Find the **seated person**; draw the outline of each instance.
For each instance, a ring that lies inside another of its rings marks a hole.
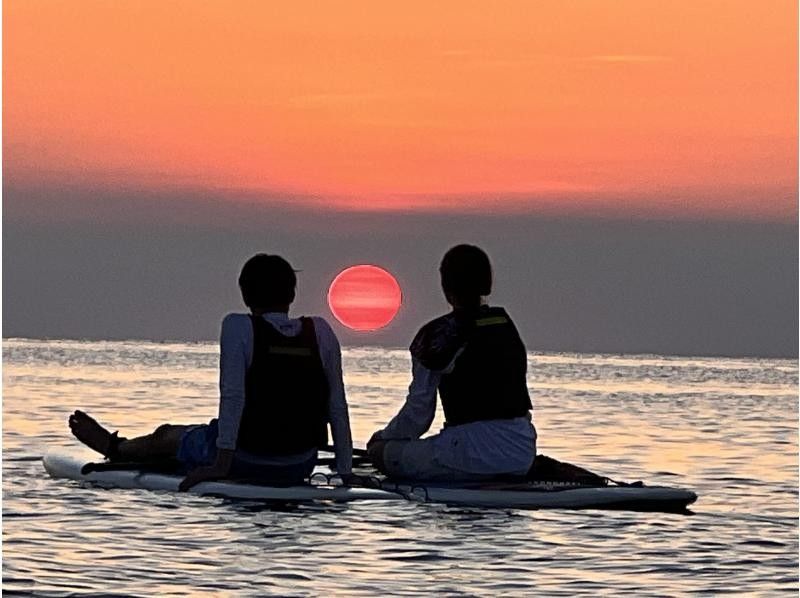
[[[220,346],[220,396],[219,417],[206,424],[192,425],[163,424],[149,435],[128,439],[110,433],[83,411],[75,411],[68,420],[72,432],[80,441],[113,461],[152,463],[175,462],[179,469],[189,473],[179,486],[183,491],[202,481],[233,477],[289,484],[302,482],[312,471],[316,462],[318,448],[327,445],[328,422],[332,429],[337,471],[347,481],[351,480],[352,442],[342,377],[340,345],[327,321],[318,317],[289,318],[288,310],[295,297],[296,273],[286,260],[276,255],[257,254],[246,262],[239,277],[239,285],[244,302],[250,309],[250,314],[228,314],[222,322]]]
[[[445,297],[454,310],[424,325],[411,343],[412,379],[405,404],[385,428],[376,432],[368,442],[368,452],[380,471],[395,479],[439,481],[478,481],[501,475],[525,475],[532,465],[536,452],[536,432],[531,419],[531,405],[526,382],[527,357],[525,347],[511,319],[503,308],[486,306],[483,298],[491,293],[492,273],[488,256],[476,246],[459,245],[446,252],[440,267],[441,282]],[[419,439],[429,429],[435,414],[437,389],[440,397],[445,418],[444,428],[438,434]]]

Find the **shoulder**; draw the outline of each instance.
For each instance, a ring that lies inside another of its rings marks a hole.
[[[514,321],[505,308],[497,306],[497,307],[489,307],[483,320],[500,324],[507,324],[516,330],[516,327]]]
[[[242,326],[250,323],[250,315],[243,313],[229,313],[223,318],[222,323],[223,326],[235,326],[237,325]]]
[[[466,341],[467,330],[462,322],[451,313],[429,321],[419,330],[411,344],[410,349],[412,357],[419,361],[424,367],[432,371],[442,370],[448,366]]]
[[[476,322],[477,326],[495,324],[502,325],[501,328],[506,330],[510,337],[516,339],[524,350],[524,343],[518,330],[513,320],[504,307],[492,307],[488,308],[482,319]]]
[[[485,306],[481,311],[476,320],[476,324],[479,326],[482,324],[513,324],[512,320],[505,308],[498,306]]]
[[[328,322],[323,317],[317,316],[311,316],[310,318],[314,325],[315,333],[320,344],[333,345],[338,346],[339,342],[337,337],[334,331]]]
[[[454,315],[455,314],[449,313],[433,319],[429,321],[420,328],[415,337],[415,340],[434,335],[437,335],[443,332],[450,327],[455,320]]]
[[[249,314],[235,313],[229,313],[223,318],[221,326],[223,335],[231,336],[237,333],[249,333],[252,328]]]
[[[309,316],[308,318],[313,322],[315,330],[318,334],[322,333],[323,334],[332,336],[335,338],[335,334],[332,328],[328,322],[324,318],[320,316]]]

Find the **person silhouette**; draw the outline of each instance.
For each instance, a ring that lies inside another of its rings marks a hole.
[[[313,471],[319,448],[327,445],[329,424],[332,432],[337,471],[347,483],[352,477],[352,439],[342,376],[340,344],[329,324],[321,317],[289,318],[288,311],[295,298],[296,274],[290,264],[279,255],[257,254],[244,263],[238,282],[243,300],[251,313],[229,313],[222,321],[220,340],[220,392],[219,415],[206,424],[185,425],[163,424],[147,435],[128,439],[110,432],[83,411],[77,410],[68,418],[69,427],[78,440],[112,461],[171,464],[186,475],[179,488],[185,490],[202,481],[233,477],[287,484],[300,482]]]
[[[532,407],[526,381],[527,353],[516,327],[504,308],[486,306],[485,299],[492,289],[492,268],[487,254],[477,246],[463,244],[451,248],[443,257],[440,268],[442,290],[453,311],[424,325],[411,343],[412,378],[405,403],[395,417],[382,429],[375,432],[368,443],[368,453],[379,470],[395,479],[442,481],[461,481],[480,480],[500,475],[526,475],[536,456],[536,433],[531,414]],[[440,398],[445,418],[444,429],[432,436],[420,438],[429,428],[435,416],[437,391]]]

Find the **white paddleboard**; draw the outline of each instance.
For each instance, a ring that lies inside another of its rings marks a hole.
[[[467,506],[505,508],[560,508],[571,509],[586,508],[673,511],[681,510],[698,499],[695,493],[684,489],[654,486],[650,487],[607,486],[560,489],[538,485],[525,490],[457,488],[423,484],[387,484],[381,489],[306,484],[288,487],[265,486],[231,481],[217,481],[198,484],[188,491],[193,494],[242,499],[290,501],[305,501],[314,500],[342,502],[356,500],[413,500]],[[78,456],[62,453],[48,453],[43,459],[44,467],[51,477],[87,482],[99,487],[155,490],[176,492],[183,477],[179,476],[130,470],[81,472],[86,460]]]
[[[352,500],[383,499],[402,500],[402,496],[380,490],[316,485],[307,485],[284,487],[265,486],[229,481],[211,481],[199,483],[188,491],[193,494],[217,496],[238,499],[273,500],[326,500],[339,502]],[[109,488],[140,489],[177,492],[183,476],[129,470],[111,471],[97,471],[84,474],[81,470],[88,461],[74,455],[59,453],[49,453],[42,458],[44,467],[51,477],[88,482],[96,486]]]

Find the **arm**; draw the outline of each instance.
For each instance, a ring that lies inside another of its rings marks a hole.
[[[184,492],[197,483],[207,480],[225,478],[229,473],[235,451],[237,437],[245,400],[245,376],[248,363],[252,355],[252,329],[248,318],[231,314],[223,320],[220,339],[220,387],[219,432],[217,440],[217,456],[215,462],[209,466],[198,467],[191,471],[181,483],[179,489]]]
[[[343,381],[340,346],[335,334],[326,321],[321,318],[314,318],[315,328],[321,360],[329,388],[328,407],[328,412],[334,447],[337,472],[342,476],[348,476],[352,470],[352,441],[348,410]]]
[[[219,430],[217,441],[217,448],[232,451],[236,449],[239,428],[245,404],[245,381],[247,369],[252,358],[253,344],[253,334],[251,322],[248,317],[237,314],[230,314],[223,320],[220,338],[220,400],[218,420]]]
[[[398,413],[383,430],[378,431],[373,437],[374,440],[405,439],[417,439],[428,430],[435,416],[437,390],[441,374],[427,369],[417,358],[412,358],[412,378],[405,403]]]

